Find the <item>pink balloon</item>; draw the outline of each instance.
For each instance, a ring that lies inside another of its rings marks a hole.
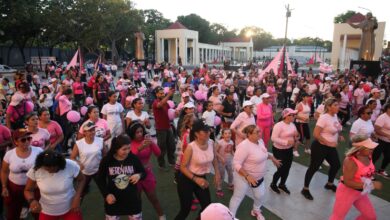
[[[170,88],[168,87],[164,87],[164,93],[167,94],[169,92]]]
[[[87,97],[85,101],[85,103],[87,106],[93,104],[93,99],[91,97]]]
[[[141,87],[140,86],[139,91],[141,94],[145,94],[146,90],[146,88],[145,87]]]
[[[172,77],[172,81],[176,81],[176,77]]]
[[[202,112],[203,108],[202,104],[198,104],[197,107],[197,112],[200,113]]]
[[[198,90],[194,93],[195,98],[199,101],[205,100],[204,97],[204,93],[203,95],[202,91]]]
[[[167,102],[169,106],[171,109],[175,108],[175,104],[172,100],[168,100]]]
[[[30,109],[34,109],[34,105],[33,102],[29,101],[27,101],[26,104]]]
[[[219,116],[215,116],[214,123],[215,126],[219,126],[221,123],[221,118]]]
[[[169,120],[173,121],[175,118],[175,110],[171,108],[171,109],[168,110],[168,114]]]
[[[87,112],[88,108],[86,106],[82,106],[80,109],[80,111],[81,115],[85,116]]]
[[[203,92],[203,100],[207,100],[207,92]]]
[[[75,123],[79,122],[81,118],[79,113],[76,111],[72,110],[67,113],[67,118],[70,122]]]

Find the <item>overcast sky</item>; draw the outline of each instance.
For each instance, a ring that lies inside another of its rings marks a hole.
[[[219,23],[225,25],[229,30],[235,28],[240,29],[246,26],[258,26],[271,33],[274,37],[279,38],[284,37],[285,23],[285,6],[289,3],[291,8],[293,8],[292,15],[289,20],[288,39],[295,39],[303,37],[317,37],[328,40],[332,40],[333,36],[333,17],[348,10],[353,10],[366,14],[368,11],[359,7],[368,8],[379,21],[386,21],[385,38],[389,40],[390,36],[390,27],[386,27],[390,24],[390,17],[389,13],[390,5],[390,0],[324,0],[320,1],[314,0],[242,0],[235,1],[231,0],[133,0],[137,9],[155,9],[163,13],[164,16],[172,21],[176,20],[177,16],[186,15],[193,13],[197,14],[211,23]]]

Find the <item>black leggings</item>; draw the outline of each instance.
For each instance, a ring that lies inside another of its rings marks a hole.
[[[328,182],[332,184],[340,167],[340,161],[338,155],[338,153],[335,147],[329,147],[320,143],[316,140],[312,142],[311,151],[311,157],[310,164],[305,176],[305,179],[304,186],[308,188],[312,178],[315,173],[319,168],[324,160],[325,159],[330,164],[330,168],[328,174]]]
[[[340,109],[347,112],[345,113],[340,111],[338,112],[338,116],[341,120],[342,127],[343,126],[349,121],[350,117],[350,109],[348,105],[346,109]]]
[[[374,164],[380,157],[383,152],[383,158],[380,170],[385,170],[390,161],[390,143],[388,142],[386,142],[380,139],[378,139],[378,146],[374,149],[372,157],[372,160]]]
[[[272,150],[273,154],[275,158],[281,160],[282,165],[279,167],[273,176],[272,184],[276,185],[279,179],[281,179],[280,184],[281,185],[285,185],[291,166],[293,159],[293,149],[292,147],[288,149],[281,149],[275,148],[273,145]]]
[[[181,173],[180,172],[178,176],[177,187],[177,191],[179,196],[180,204],[180,210],[176,217],[175,216],[175,220],[185,220],[189,214],[191,207],[193,198],[193,194],[195,194],[196,198],[198,199],[201,206],[201,211],[200,209],[199,214],[211,203],[211,199],[210,194],[209,187],[205,189],[200,188],[196,183]],[[204,177],[197,177],[200,178],[206,178]]]

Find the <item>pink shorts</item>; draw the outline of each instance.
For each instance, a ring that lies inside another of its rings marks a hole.
[[[154,190],[155,190],[156,186],[156,179],[151,169],[151,168],[147,167],[149,168],[145,168],[146,173],[146,177],[144,180],[140,180],[137,185],[138,190],[141,191],[150,192]]]

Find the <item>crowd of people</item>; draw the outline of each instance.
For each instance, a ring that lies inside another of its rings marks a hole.
[[[168,219],[158,197],[158,180],[153,172],[152,154],[157,158],[159,172],[172,172],[172,180],[176,185],[180,208],[174,220],[183,220],[200,205],[199,216],[202,220],[213,219],[234,219],[238,209],[245,195],[252,194],[253,208],[249,214],[260,220],[264,219],[261,210],[266,190],[264,178],[267,172],[267,160],[271,161],[277,168],[269,188],[272,193],[290,193],[287,181],[294,157],[301,157],[300,152],[310,156],[310,164],[304,177],[301,194],[308,200],[314,199],[309,187],[314,174],[323,166],[329,166],[328,180],[324,185],[325,189],[336,193],[336,199],[331,219],[344,219],[353,204],[361,213],[360,219],[376,219],[375,211],[367,195],[373,190],[379,190],[382,186],[375,175],[389,178],[386,168],[390,161],[390,103],[387,99],[390,86],[390,75],[383,74],[376,79],[353,70],[337,71],[333,73],[290,72],[285,76],[271,72],[263,73],[261,66],[251,66],[249,70],[227,71],[221,68],[209,67],[205,64],[190,71],[167,63],[142,66],[135,62],[128,62],[122,73],[101,63],[95,71],[90,67],[65,67],[48,64],[45,75],[34,72],[17,72],[13,80],[3,77],[0,84],[0,111],[4,119],[0,129],[2,201],[6,210],[6,220],[23,219],[30,211],[34,219],[50,220],[55,219],[73,220],[82,219],[80,205],[88,194],[90,182],[94,180],[104,200],[105,220],[115,220],[125,215],[134,220],[142,219],[141,193],[144,192],[160,220]],[[214,181],[217,197],[224,197],[226,190],[234,192],[227,207],[212,203],[210,187]],[[341,141],[349,147],[344,162],[340,163],[338,147]],[[335,179],[343,166],[340,182],[335,185]],[[383,156],[382,163],[375,170],[375,163]],[[344,138],[341,132],[350,129],[349,136]],[[310,128],[310,123],[315,123],[314,130]]]

